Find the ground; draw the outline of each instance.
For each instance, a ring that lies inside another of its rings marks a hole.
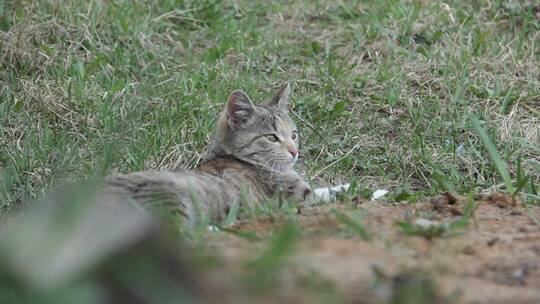
[[[443,196],[436,197],[427,202],[386,204],[381,202],[339,203],[302,209],[301,214],[294,216],[298,235],[292,238],[293,246],[280,254],[285,255],[283,263],[273,265],[271,282],[264,282],[270,287],[252,295],[281,302],[302,303],[341,301],[349,303],[393,302],[398,303],[536,303],[540,300],[540,230],[534,218],[540,217],[540,210],[536,208],[528,210],[494,194],[485,198],[477,198],[475,212],[467,228],[453,234],[430,238],[423,235],[407,235],[397,227],[396,221],[403,220],[409,221],[422,216],[442,221],[451,221],[460,216],[466,204],[463,199],[451,204]],[[205,238],[211,252],[216,252],[224,264],[210,272],[214,277],[209,281],[216,282],[222,289],[225,281],[239,287],[235,275],[241,277],[253,271],[264,277],[264,272],[246,266],[245,261],[253,260],[253,252],[264,255],[266,245],[262,242],[222,232],[215,232]],[[235,225],[234,229],[245,232],[254,233],[262,239],[279,235],[291,218],[277,216],[245,221]],[[341,214],[352,218],[359,214],[369,238],[365,239],[349,230],[335,215],[336,209]],[[398,293],[399,288],[409,288],[414,291],[407,295]],[[232,302],[238,301],[238,290],[231,292]]]
[[[155,1],[42,1],[0,0],[0,219],[8,222],[22,209],[39,205],[46,194],[67,183],[100,179],[112,173],[154,169],[177,170],[196,167],[212,135],[215,119],[231,90],[242,89],[257,101],[267,98],[286,82],[292,84],[291,110],[301,134],[299,169],[315,187],[349,182],[358,185],[340,204],[311,206],[297,214],[294,208],[269,207],[219,233],[206,232],[190,238],[185,246],[218,253],[212,260],[222,261],[208,273],[227,294],[238,295],[227,283],[226,271],[243,273],[246,262],[267,281],[276,282],[270,268],[293,269],[294,275],[283,272],[278,293],[289,299],[292,287],[303,283],[306,297],[312,294],[369,302],[354,295],[386,300],[409,290],[420,290],[422,297],[444,301],[491,302],[490,298],[530,301],[538,297],[538,251],[540,172],[540,6],[533,0],[424,1],[420,0],[354,1],[171,0]],[[497,192],[507,193],[518,202],[500,209],[502,203],[479,203],[474,214],[466,197]],[[379,203],[356,199],[357,210],[350,201],[356,196],[367,198],[376,189],[386,189],[391,192]],[[445,198],[430,203],[430,198],[448,192],[460,198],[460,207],[445,208]],[[438,220],[440,225],[420,232],[416,219]],[[279,244],[296,245],[285,251]]]

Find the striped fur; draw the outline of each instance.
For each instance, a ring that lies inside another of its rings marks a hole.
[[[224,219],[233,204],[240,201],[242,188],[246,190],[247,202],[261,201],[268,197],[279,195],[302,202],[311,191],[309,186],[299,174],[295,172],[293,166],[298,156],[298,137],[296,128],[288,113],[288,105],[290,88],[287,84],[272,99],[259,105],[254,105],[246,94],[241,91],[232,92],[222,113],[218,119],[214,138],[208,150],[207,156],[199,168],[189,171],[170,172],[166,171],[145,171],[109,177],[106,181],[106,193],[120,195],[136,201],[144,206],[164,206],[171,212],[179,214],[192,222],[196,222],[203,216],[210,218],[214,223]]]

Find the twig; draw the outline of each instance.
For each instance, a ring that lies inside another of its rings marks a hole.
[[[305,125],[309,128],[319,136],[322,137],[322,135],[317,128],[314,127],[311,123],[304,119],[299,115],[295,112],[291,110],[289,111],[299,120]]]
[[[312,179],[316,178],[318,176],[323,172],[337,163],[343,160],[344,159],[355,150],[359,147],[360,144],[358,142],[356,145],[347,152],[344,156],[328,165],[324,167],[317,172],[312,176]]]

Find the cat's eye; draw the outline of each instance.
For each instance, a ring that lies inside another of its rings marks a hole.
[[[296,131],[293,131],[293,133],[291,135],[292,140],[296,140],[298,136]]]
[[[272,134],[268,134],[270,135],[266,135],[265,138],[271,142],[275,142],[279,141],[279,139],[276,135]]]

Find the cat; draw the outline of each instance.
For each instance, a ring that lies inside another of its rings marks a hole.
[[[290,85],[286,84],[272,98],[256,106],[246,93],[240,90],[235,90],[230,94],[217,122],[214,136],[208,148],[207,155],[200,166],[196,169],[176,172],[168,171],[145,171],[113,176],[106,179],[105,185],[106,193],[124,196],[136,201],[144,206],[155,204],[166,207],[169,211],[177,213],[191,222],[197,222],[201,217],[201,213],[215,223],[224,219],[235,202],[261,202],[268,198],[280,196],[286,199],[302,202],[312,193],[311,187],[293,167],[299,156],[299,137],[297,129],[289,114]]]

